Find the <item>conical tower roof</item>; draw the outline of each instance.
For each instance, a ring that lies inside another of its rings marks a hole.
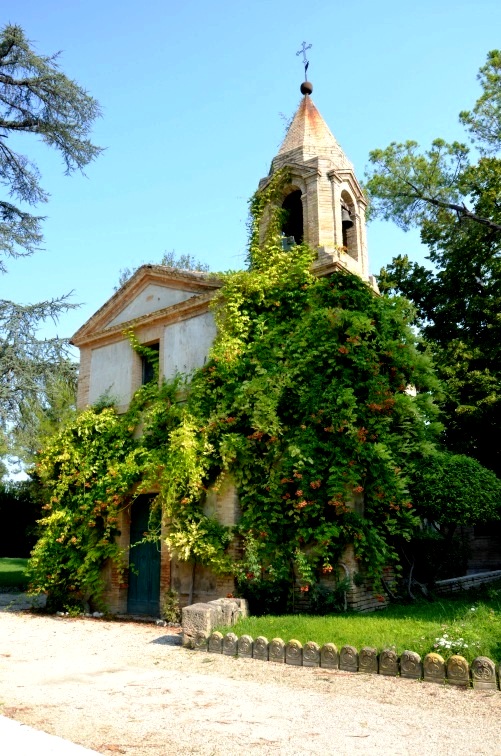
[[[270,183],[274,174],[285,167],[282,184],[278,182],[275,196],[267,200],[273,208],[281,207],[285,210],[280,229],[288,245],[303,241],[319,253],[313,267],[317,275],[328,275],[334,270],[341,269],[359,276],[377,290],[374,280],[369,276],[365,222],[366,199],[355,175],[354,169],[311,99],[312,84],[306,81],[301,84],[300,90],[303,96],[277,155],[273,159],[268,176],[259,182],[259,190],[263,191]],[[265,241],[272,213],[264,212],[260,225],[260,241]]]
[[[344,153],[324,120],[311,99],[309,95],[305,95],[300,103],[277,155],[273,161],[273,169],[276,170],[285,164],[290,162],[303,163],[313,158],[321,157],[331,159],[333,167],[346,168],[354,168]]]

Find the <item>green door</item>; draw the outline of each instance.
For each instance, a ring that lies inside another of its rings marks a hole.
[[[160,573],[160,547],[158,543],[152,542],[139,543],[143,538],[148,529],[150,505],[152,497],[147,495],[141,495],[133,502],[131,514],[130,541],[131,546],[130,557],[130,563],[132,568],[129,573],[128,603],[127,609],[130,614],[140,614],[159,617]]]

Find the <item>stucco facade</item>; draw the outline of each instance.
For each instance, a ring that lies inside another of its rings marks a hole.
[[[82,409],[105,398],[113,401],[119,412],[126,410],[135,391],[143,381],[141,357],[132,349],[126,334],[131,328],[141,344],[158,345],[160,378],[170,379],[179,373],[188,375],[204,364],[216,334],[215,318],[209,309],[210,300],[220,286],[219,282],[201,273],[180,271],[162,266],[147,265],[140,268],[132,277],[74,336],[72,341],[80,350],[81,359],[78,393],[78,407]],[[164,593],[172,589],[178,592],[182,603],[210,600],[234,590],[233,580],[218,578],[205,569],[182,563],[172,557],[163,541],[159,547],[158,581],[160,589],[158,603],[161,608]],[[111,612],[126,613],[131,604],[127,572],[122,575],[117,568],[107,564],[104,570],[106,585],[105,600]],[[218,495],[209,495],[207,505],[213,514],[226,524],[234,524],[238,516],[238,499],[234,488],[229,482]],[[130,505],[121,513],[118,525],[120,531],[119,542],[128,556],[131,538],[131,522],[134,510],[134,496]]]
[[[126,409],[134,392],[142,383],[141,359],[133,350],[125,334],[131,327],[141,344],[158,344],[161,371],[161,377],[172,378],[178,371],[186,374],[203,365],[216,333],[213,315],[209,310],[209,302],[221,284],[201,273],[175,270],[164,266],[145,265],[138,269],[129,281],[73,335],[72,342],[80,349],[80,370],[78,392],[78,407],[82,408],[106,396],[113,399],[120,412]]]

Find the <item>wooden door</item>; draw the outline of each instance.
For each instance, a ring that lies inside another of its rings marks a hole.
[[[140,614],[159,617],[160,573],[160,544],[156,542],[139,543],[143,538],[148,529],[149,514],[152,497],[147,495],[141,495],[132,503],[130,534],[130,566],[127,611],[132,614]]]

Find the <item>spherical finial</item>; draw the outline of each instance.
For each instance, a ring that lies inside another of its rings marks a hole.
[[[303,95],[311,95],[313,90],[313,86],[310,82],[306,81],[305,81],[301,83],[300,90]]]

